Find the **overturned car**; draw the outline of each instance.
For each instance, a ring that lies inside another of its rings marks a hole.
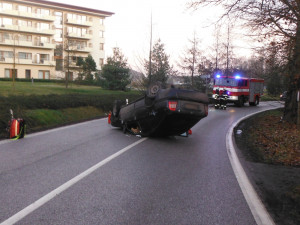
[[[174,88],[174,87],[163,89],[157,84],[153,84],[148,89],[145,96],[133,102],[123,104],[120,100],[115,100],[111,116],[111,126],[122,128],[124,132],[129,131],[135,134],[139,134],[142,136],[168,136],[179,135],[186,132],[198,122],[208,115],[208,105],[209,101],[207,95],[198,91]]]

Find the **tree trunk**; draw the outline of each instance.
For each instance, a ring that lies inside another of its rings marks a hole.
[[[292,123],[297,124],[298,116],[297,109],[298,111],[297,94],[297,93],[300,88],[300,25],[298,21],[297,33],[296,31],[295,41],[294,39],[295,43],[293,54],[291,60],[289,60],[289,84],[285,106],[284,115],[284,120],[289,122]]]

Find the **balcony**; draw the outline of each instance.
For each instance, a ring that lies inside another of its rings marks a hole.
[[[88,53],[92,51],[92,48],[87,47],[83,47],[77,46],[78,47],[74,46],[70,46],[68,51],[73,52],[84,52]]]
[[[33,47],[37,48],[50,49],[55,49],[56,47],[56,45],[54,44],[49,43],[35,42],[33,45]]]
[[[4,39],[0,40],[0,45],[14,45],[14,41],[11,39]]]
[[[4,63],[13,64],[13,63],[18,64],[24,64],[31,65],[32,63],[32,59],[24,59],[14,58],[16,59],[12,58],[6,58],[2,57],[4,58],[0,58],[0,63]]]
[[[16,63],[19,64],[31,65],[32,63],[32,59],[16,59]]]
[[[49,35],[53,35],[55,34],[55,30],[45,29],[42,30],[42,29],[35,27],[26,27],[18,26],[18,31],[22,32],[31,33],[35,33]]]
[[[87,39],[87,40],[92,38],[92,35],[88,34],[83,35],[79,35],[75,33],[71,33],[67,32],[67,37],[71,38],[80,39]]]
[[[76,65],[77,63],[78,62],[70,61],[69,60],[69,65],[65,65],[68,66],[71,68],[78,68],[80,67]]]
[[[16,16],[18,16],[19,12],[17,10],[13,10],[5,9],[0,8],[0,15]]]
[[[34,13],[27,12],[23,12],[15,10],[11,10],[1,9],[0,7],[0,15],[4,15],[16,17],[28,18],[38,20],[49,21],[53,21],[55,20],[55,16],[45,15]]]
[[[40,65],[49,66],[55,66],[55,63],[57,62],[53,61],[40,59],[41,60],[34,60],[33,59],[32,64]]]
[[[14,63],[14,59],[12,58],[7,58],[1,57],[0,59],[0,63],[7,63],[11,64]]]
[[[55,34],[55,30],[48,29],[44,30],[41,30],[36,27],[26,27],[15,25],[4,25],[4,24],[0,26],[0,30],[7,30],[17,32],[31,33],[40,34],[49,35],[53,35]]]
[[[40,59],[39,61],[30,59],[20,59],[16,58],[15,61],[16,64],[30,65],[34,65],[51,66],[55,66],[55,61],[51,61]],[[14,62],[14,58],[6,58],[2,57],[1,59],[0,57],[0,64],[2,63],[13,64]]]
[[[84,21],[71,19],[67,19],[66,22],[67,24],[76,25],[90,27],[94,24],[93,23],[89,21]]]
[[[3,40],[0,40],[0,45],[7,46],[25,47],[35,48],[48,49],[54,49],[56,47],[55,44],[46,43],[36,42],[35,43],[31,41],[25,41],[15,40],[15,41],[11,39],[7,39]]]

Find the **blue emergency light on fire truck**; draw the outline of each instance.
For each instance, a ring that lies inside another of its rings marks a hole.
[[[249,102],[249,105],[255,106],[259,104],[260,99],[263,94],[264,83],[264,79],[250,78],[242,77],[238,75],[234,76],[224,76],[219,74],[215,76],[213,90],[213,99],[216,95],[218,90],[220,95],[223,94],[223,91],[226,90],[228,95],[227,102],[230,103],[230,102],[236,104],[234,105],[243,106],[245,102]]]

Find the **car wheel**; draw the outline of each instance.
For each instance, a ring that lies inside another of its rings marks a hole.
[[[123,124],[123,127],[122,127],[124,135],[127,131],[127,124]]]
[[[238,99],[238,106],[240,107],[244,106],[244,100],[243,96],[240,96]]]
[[[147,97],[150,98],[154,98],[157,94],[161,88],[161,86],[160,82],[158,82],[151,84],[148,88],[146,94]]]
[[[259,105],[259,98],[260,97],[256,96],[255,103],[253,104],[258,105]]]
[[[113,112],[112,112],[114,116],[114,117],[118,117],[122,104],[122,101],[120,100],[115,100],[114,103],[113,108]]]

